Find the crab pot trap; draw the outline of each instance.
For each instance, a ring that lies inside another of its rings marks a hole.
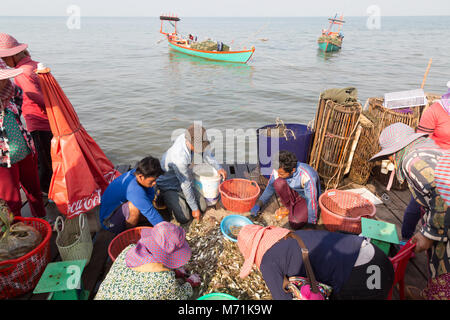
[[[315,134],[312,153],[311,153],[310,164],[318,173],[326,188],[336,188],[341,182],[345,173],[345,168],[351,152],[352,145],[354,141],[359,117],[362,111],[362,105],[356,102],[351,104],[343,105],[330,100],[325,101],[321,99],[319,104],[314,126],[315,126]]]

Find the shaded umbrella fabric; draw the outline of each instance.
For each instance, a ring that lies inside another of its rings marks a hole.
[[[54,201],[60,212],[71,218],[91,210],[100,204],[101,196],[111,181],[120,175],[111,162],[81,124],[77,115],[72,105],[55,79],[50,72],[50,69],[46,69],[37,71],[45,102],[46,110],[53,135],[51,143],[51,150],[53,174],[50,186],[48,197]]]

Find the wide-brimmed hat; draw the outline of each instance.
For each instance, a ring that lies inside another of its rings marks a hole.
[[[426,133],[415,133],[413,128],[403,123],[398,122],[388,126],[381,133],[379,139],[380,146],[382,149],[379,153],[375,154],[369,161],[373,161],[385,156],[393,154],[399,151],[417,139],[424,136],[429,135]]]
[[[25,50],[28,46],[27,44],[19,43],[15,38],[8,34],[4,33],[0,33],[0,58],[5,57],[13,56]]]
[[[13,78],[21,74],[24,71],[21,69],[12,69],[7,67],[7,66],[1,58],[0,61],[0,80],[8,79]]]
[[[282,238],[292,231],[284,228],[272,226],[266,227],[252,224],[250,225],[245,225],[240,231],[238,237],[238,246],[245,260],[240,272],[240,277],[245,278],[251,271],[254,263],[259,268],[263,257],[266,251],[269,249]]]
[[[200,125],[196,123],[194,123],[186,129],[185,134],[186,140],[190,142],[190,143],[194,148],[194,152],[203,152],[210,143],[210,142],[207,137],[206,129]],[[199,149],[200,147],[201,145],[201,150]]]
[[[436,188],[438,192],[442,199],[446,202],[449,207],[450,205],[450,152],[443,155],[439,160],[436,166],[434,171],[435,175],[435,180]]]
[[[146,229],[141,232],[141,237],[136,246],[128,251],[126,257],[126,265],[131,268],[150,263],[161,263],[166,267],[172,269],[178,268],[186,264],[190,259],[192,252],[186,240],[184,229],[171,223],[163,221],[159,223],[151,229]]]

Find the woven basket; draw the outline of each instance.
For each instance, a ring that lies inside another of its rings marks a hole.
[[[63,261],[74,260],[86,260],[86,265],[89,263],[93,249],[93,245],[88,223],[87,218],[85,214],[81,214],[73,218],[64,220],[60,215],[56,220],[55,225],[57,233],[56,244]]]
[[[376,210],[375,205],[360,195],[352,192],[332,189],[322,194],[319,198],[319,205],[321,209],[322,222],[329,231],[341,231],[359,234],[361,233],[361,217],[372,218],[375,216]]]
[[[362,108],[361,104],[357,103],[349,105],[342,105],[330,100],[320,100],[315,122],[315,134],[312,152],[311,153],[310,164],[318,173],[326,188],[336,188],[341,182],[343,178],[348,160],[351,153],[352,145],[355,138],[358,121]]]
[[[373,122],[363,115],[361,115],[359,120],[359,124],[361,127],[361,132],[357,146],[355,150],[354,156],[352,162],[349,177],[353,182],[361,185],[365,185],[370,177],[371,171],[374,166],[374,162],[369,162],[370,158],[376,153],[376,146],[378,143],[375,136],[375,126]]]
[[[378,143],[381,132],[389,125],[399,122],[406,124],[415,130],[418,126],[421,113],[425,107],[421,106],[409,108],[413,111],[410,113],[405,113],[399,112],[399,109],[393,110],[388,109],[383,106],[384,98],[369,98],[369,104],[368,113],[365,114],[368,118],[374,122],[375,128],[375,135],[376,139],[375,148],[376,148],[375,153],[376,153],[382,150]],[[407,190],[407,183],[400,184],[395,177],[392,188],[396,190]],[[380,169],[375,169],[377,178],[382,184],[387,179],[380,173]]]

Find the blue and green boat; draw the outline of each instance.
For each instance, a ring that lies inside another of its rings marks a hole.
[[[342,47],[342,43],[344,36],[341,32],[341,28],[345,22],[342,15],[338,20],[337,13],[334,18],[327,19],[331,22],[328,29],[322,29],[322,35],[319,37],[318,42],[319,49],[325,52],[330,52],[339,51]],[[335,25],[339,26],[337,32],[332,31]]]
[[[210,60],[235,63],[247,63],[254,53],[255,49],[253,46],[250,50],[245,49],[238,51],[229,51],[229,47],[221,43],[215,43],[207,48],[196,42],[194,37],[190,35],[187,39],[182,37],[177,31],[177,23],[181,19],[175,16],[160,16],[161,24],[160,33],[166,35],[170,48],[176,51],[186,54]],[[174,28],[174,32],[171,33],[163,32],[163,25],[164,21],[170,22]],[[208,41],[209,45],[212,41]]]

